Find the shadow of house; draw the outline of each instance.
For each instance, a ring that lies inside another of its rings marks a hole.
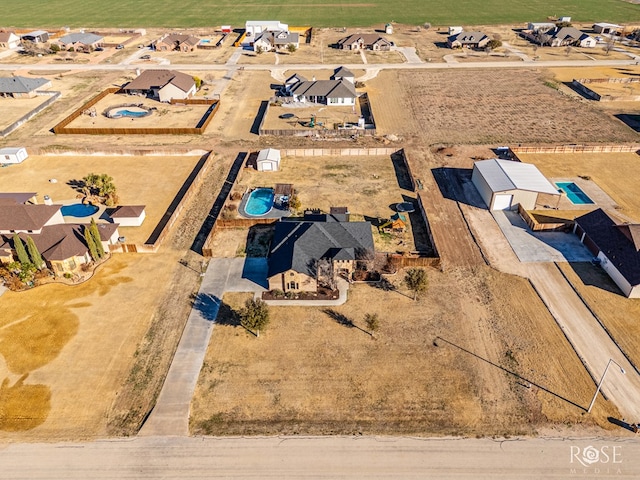
[[[468,205],[479,208],[486,208],[485,204],[478,192],[472,181],[472,169],[465,168],[439,167],[431,170],[432,174],[441,193],[444,198]]]
[[[623,293],[601,267],[588,262],[570,262],[569,264],[580,280],[585,286],[593,286],[606,291],[622,296],[624,296]]]

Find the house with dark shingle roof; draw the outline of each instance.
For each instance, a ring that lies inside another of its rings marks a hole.
[[[141,226],[146,216],[144,205],[123,205],[115,208],[109,215],[109,216],[114,223],[117,223],[121,226]]]
[[[640,298],[640,224],[619,224],[600,208],[575,219],[574,231],[591,253],[599,259],[602,267],[628,298]]]
[[[136,78],[122,88],[125,93],[146,95],[146,96],[157,99],[162,102],[168,102],[174,99],[185,99],[190,97],[196,93],[196,85],[193,77],[178,71],[166,70],[145,70]]]
[[[13,49],[17,48],[20,44],[20,37],[15,34],[15,33],[7,31],[0,31],[0,48],[7,49]]]
[[[288,45],[293,45],[297,48],[299,48],[299,34],[294,32],[280,31],[264,31],[256,37],[253,43],[253,49],[257,52],[259,48],[263,51],[281,50],[288,47]]]
[[[447,41],[449,48],[459,48],[482,49],[488,44],[490,40],[488,36],[481,32],[469,32],[463,31],[459,33],[448,37]]]
[[[48,88],[52,86],[51,80],[44,78],[35,78],[16,76],[14,77],[6,77],[0,78],[0,97],[27,98],[34,98],[37,94],[37,90]]]
[[[345,68],[343,72],[344,77],[340,75],[337,79],[327,80],[317,80],[308,81],[301,75],[295,74],[287,79],[282,89],[285,95],[292,97],[294,101],[304,103],[308,102],[330,105],[355,105],[357,95],[354,84],[349,77],[350,72]]]
[[[370,222],[348,222],[344,215],[317,214],[307,215],[301,220],[282,220],[275,224],[275,229],[268,259],[268,281],[270,290],[295,291],[317,291],[319,284],[318,264],[323,261],[327,262],[334,277],[351,274],[355,267],[356,261],[371,259],[374,253],[374,246]]]
[[[166,34],[154,42],[153,45],[156,51],[175,51],[190,52],[196,49],[201,39],[192,35],[184,34]]]
[[[557,27],[541,34],[541,43],[554,47],[567,46],[590,47],[596,47],[597,42],[594,38],[573,27]]]
[[[363,34],[354,34],[339,40],[336,45],[338,49],[349,50],[361,50],[384,51],[388,51],[391,49],[392,43],[382,36],[375,33],[365,33]]]

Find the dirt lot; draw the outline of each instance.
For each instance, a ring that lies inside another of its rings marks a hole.
[[[210,105],[173,105],[136,95],[114,94],[107,95],[91,108],[95,116],[87,114],[81,115],[66,126],[72,128],[151,128],[160,126],[168,128],[174,127],[195,128],[208,109]],[[149,116],[137,118],[110,118],[106,116],[107,112],[117,106],[130,105],[142,106],[147,109],[152,109]]]
[[[21,191],[32,191],[38,193],[38,201],[43,204],[43,196],[48,195],[56,202],[75,198],[77,193],[67,182],[81,179],[90,173],[106,173],[114,178],[121,204],[136,205],[146,205],[146,218],[141,227],[123,227],[118,230],[131,243],[145,242],[152,232],[199,159],[195,156],[163,157],[149,156],[139,157],[127,156],[109,157],[31,156],[22,163],[0,170],[0,191],[15,191],[18,184]],[[48,181],[55,178],[58,182],[52,183]],[[140,175],[141,171],[145,172],[143,180]]]
[[[322,106],[304,107],[284,105],[285,106],[270,106],[269,110],[263,123],[263,128],[269,130],[295,130],[301,132],[308,132],[310,128],[308,125],[314,114],[316,125],[314,129],[322,135],[322,129],[326,128],[330,130],[334,130],[335,126],[341,126],[346,123],[356,124],[361,115],[358,102],[356,106],[332,106],[328,107]],[[283,114],[292,114],[296,117],[289,119],[282,119],[278,117]],[[316,123],[322,123],[321,126]]]
[[[50,99],[50,97],[45,95],[32,98],[10,98],[0,97],[0,108],[2,112],[2,117],[0,120],[0,130],[4,129],[16,121],[20,118]]]
[[[595,386],[528,282],[484,267],[473,270],[453,270],[445,274],[429,269],[430,288],[425,297],[416,302],[404,295],[406,291],[384,292],[363,284],[351,288],[347,304],[337,308],[271,307],[272,323],[257,339],[238,326],[230,312],[242,305],[245,294],[225,294],[222,311],[226,318],[215,327],[192,405],[191,425],[193,434],[418,434],[508,435],[535,432],[537,428],[556,424],[595,423],[611,428],[606,415],[616,415],[615,409],[604,402],[598,404],[594,417],[584,417],[579,406],[587,406]],[[374,340],[365,332],[362,317],[368,312],[381,312],[381,327]],[[392,303],[394,314],[385,313]]]
[[[535,70],[520,70],[515,74],[507,70],[435,71],[396,71],[382,72],[374,79],[367,82],[375,116],[382,133],[412,134],[428,144],[438,143],[455,144],[484,143],[539,143],[616,142],[637,140],[637,135],[621,123],[606,114],[590,107],[587,101],[565,95],[545,84],[546,75]],[[386,98],[386,92],[391,90],[390,98]]]
[[[620,207],[616,212],[640,221],[640,198],[637,193],[640,182],[640,156],[634,153],[576,153],[572,154],[532,154],[518,155],[522,161],[535,164],[547,178],[587,176],[611,197]]]
[[[638,322],[640,315],[640,300],[626,298],[602,268],[593,265],[589,263],[574,263],[570,264],[557,264],[561,270],[598,318],[615,339],[625,353],[636,367],[640,366],[640,326]]]

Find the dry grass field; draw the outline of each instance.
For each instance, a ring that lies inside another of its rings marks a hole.
[[[141,227],[123,227],[118,231],[131,243],[144,243],[150,235],[199,159],[197,156],[146,156],[142,157],[126,156],[109,157],[79,156],[32,156],[22,163],[1,169],[0,174],[0,191],[30,191],[38,193],[38,200],[42,204],[44,195],[49,195],[54,202],[76,198],[77,192],[67,183],[73,180],[79,180],[90,173],[106,173],[113,177],[120,199],[120,204],[131,205],[146,205],[146,218]],[[55,184],[48,181],[54,178],[58,181]],[[145,172],[143,177],[139,172]]]
[[[334,130],[335,126],[341,126],[345,123],[357,123],[361,115],[359,104],[355,106],[307,106],[303,107],[297,106],[270,106],[262,126],[265,130],[294,130],[300,132],[309,132],[310,128],[307,124],[311,121],[311,116],[314,115],[316,124],[313,131],[318,131],[321,135],[323,129]],[[296,116],[289,119],[278,118],[283,114],[292,114]],[[318,126],[318,122],[323,124]]]
[[[637,135],[623,124],[604,113],[589,107],[586,101],[565,95],[545,84],[545,75],[535,70],[518,70],[517,75],[507,70],[485,70],[453,71],[436,70],[419,72],[407,71],[382,72],[374,79],[367,82],[374,113],[382,133],[411,134],[427,144],[442,143],[449,144],[560,143],[637,141]]]
[[[610,333],[636,367],[640,366],[640,310],[640,300],[626,298],[602,268],[593,265],[589,263],[566,263],[557,265]]]
[[[606,416],[618,414],[610,404],[599,402],[592,418],[583,416],[582,407],[587,406],[595,386],[555,323],[527,282],[484,267],[473,270],[429,271],[430,287],[426,295],[415,303],[398,284],[399,291],[385,292],[363,284],[351,287],[347,304],[331,309],[307,307],[272,307],[270,327],[257,339],[235,324],[232,312],[241,306],[247,294],[226,294],[223,300],[223,320],[215,327],[192,404],[191,423],[192,434],[238,435],[253,434],[340,434],[495,435],[530,434],[549,425],[597,424],[610,429]],[[380,312],[382,325],[374,340],[365,330],[363,315],[368,312]],[[392,281],[399,284],[400,275]]]
[[[18,98],[10,98],[0,97],[0,109],[2,112],[2,118],[0,118],[0,130],[4,129],[46,101],[50,99],[50,96],[37,96],[33,98],[26,98],[22,99]]]
[[[638,185],[640,185],[640,157],[635,153],[574,153],[570,154],[530,154],[518,155],[523,162],[535,164],[547,178],[563,178],[581,176],[587,176],[613,199],[619,207],[617,213],[627,216],[636,221],[640,221],[640,197],[638,193]]]
[[[0,439],[16,441],[35,439],[91,438],[105,435],[105,419],[115,395],[131,369],[137,344],[147,329],[164,290],[148,286],[170,282],[170,273],[177,259],[158,255],[128,254],[114,256],[87,282],[77,286],[48,285],[23,293],[5,292],[0,298],[0,309],[3,313],[0,322],[0,393]]]

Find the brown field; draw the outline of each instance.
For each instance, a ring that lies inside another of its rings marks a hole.
[[[588,176],[615,201],[620,208],[616,211],[640,222],[640,196],[638,196],[638,185],[640,185],[640,156],[634,153],[573,153],[571,154],[528,154],[518,155],[522,161],[535,164],[546,177],[553,178]]]
[[[409,71],[381,72],[375,79],[366,81],[375,116],[382,133],[392,133],[417,136],[425,143],[466,144],[538,143],[615,142],[638,140],[637,134],[606,114],[588,107],[586,102],[565,95],[546,85],[544,75],[534,70],[519,70],[516,75],[507,70],[443,71],[434,70],[417,72]],[[391,99],[385,97],[392,88]]]
[[[549,425],[594,424],[611,429],[606,417],[617,413],[607,402],[599,402],[593,417],[584,417],[582,409],[589,401],[595,386],[555,323],[526,281],[485,268],[472,270],[453,270],[446,274],[429,269],[430,290],[416,303],[404,291],[384,292],[365,285],[351,287],[346,305],[332,309],[305,307],[271,307],[272,324],[257,338],[235,325],[231,312],[241,306],[246,294],[228,294],[223,298],[223,320],[215,327],[192,404],[190,421],[193,434],[235,435],[256,434],[337,434],[494,435],[530,434]],[[382,325],[374,340],[364,331],[363,314],[369,312],[380,312]],[[353,327],[343,324],[351,320]]]
[[[626,298],[602,268],[593,265],[589,263],[557,264],[561,270],[598,318],[620,346],[630,360],[636,367],[640,366],[640,310],[640,300]]]
[[[106,173],[113,177],[120,199],[120,204],[137,205],[146,205],[146,218],[141,227],[123,227],[118,231],[131,243],[144,243],[150,235],[199,159],[195,156],[146,156],[142,157],[126,156],[109,157],[31,156],[22,163],[0,170],[0,191],[15,191],[18,184],[20,191],[32,191],[38,193],[39,202],[43,203],[43,195],[47,194],[56,202],[75,198],[77,193],[67,182],[81,179],[89,173]],[[49,183],[52,178],[56,179],[58,183]],[[145,172],[143,177],[139,172]]]
[[[146,62],[152,62],[159,58],[170,60],[171,65],[190,64],[222,64],[226,63],[234,52],[234,50],[231,46],[231,41],[227,39],[227,42],[219,48],[213,49],[197,49],[192,52],[181,52],[175,51],[171,52],[165,51],[160,51],[144,52],[151,55],[151,60]]]
[[[46,96],[37,96],[33,98],[0,98],[0,109],[2,112],[2,118],[0,118],[0,130],[4,129],[52,97]],[[24,123],[23,125],[19,128],[24,128]]]
[[[176,127],[195,128],[208,109],[210,105],[173,105],[136,95],[119,94],[115,93],[107,95],[92,107],[95,111],[97,116],[81,115],[68,124],[67,128],[155,128],[160,125],[167,128]],[[124,105],[136,105],[154,109],[149,116],[138,118],[109,118],[105,115],[107,111],[114,107]]]

